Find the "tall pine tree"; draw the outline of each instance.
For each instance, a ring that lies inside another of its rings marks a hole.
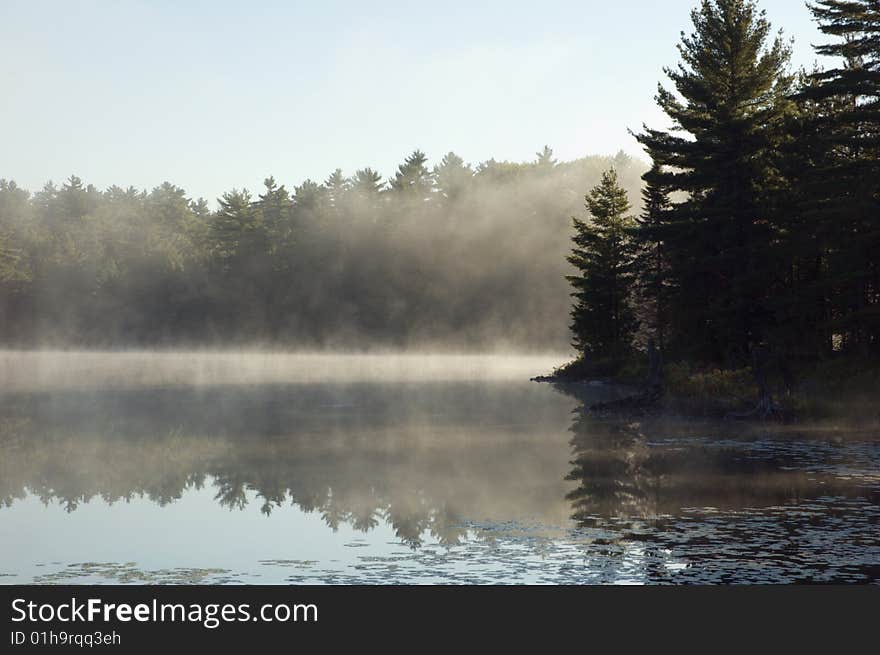
[[[631,303],[631,296],[634,282],[631,265],[636,250],[630,234],[635,222],[628,214],[630,207],[625,190],[619,187],[617,173],[613,169],[604,173],[600,184],[591,190],[585,199],[590,216],[588,220],[572,219],[575,232],[573,239],[574,246],[568,260],[578,271],[577,275],[566,276],[573,289],[574,305],[571,312],[572,321],[573,345],[585,360],[609,368],[609,372],[621,365],[631,349],[633,335],[637,326]]]
[[[661,168],[655,164],[644,176],[645,185],[642,192],[643,211],[632,233],[638,248],[634,263],[634,268],[638,282],[639,305],[642,309],[641,321],[648,330],[650,339],[654,339],[656,345],[661,351],[665,350],[667,325],[668,324],[669,268],[665,251],[664,233],[671,205],[668,191],[661,180]]]
[[[839,349],[880,357],[880,3],[875,0],[820,0],[809,6],[822,32],[838,40],[817,47],[818,53],[838,59],[834,68],[813,73],[800,95],[801,99],[821,109],[812,116],[810,145],[819,154],[816,168],[798,191],[810,200],[817,229],[823,237],[828,270],[822,290],[831,300],[831,324]]]
[[[792,79],[786,72],[791,51],[779,35],[773,39],[769,22],[752,0],[705,0],[691,13],[695,32],[682,38],[679,48],[682,61],[676,69],[665,69],[678,94],[659,86],[656,102],[672,121],[673,132],[647,129],[637,137],[663,171],[654,177],[671,192],[684,192],[686,200],[673,205],[662,234],[676,292],[670,299],[670,316],[674,317],[671,340],[679,354],[708,362],[736,365],[748,362],[750,349],[765,339],[773,320],[768,301],[780,272],[771,252],[776,237],[770,191],[781,182],[774,157],[782,136]]]

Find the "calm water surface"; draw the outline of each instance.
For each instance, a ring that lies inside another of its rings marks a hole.
[[[317,355],[0,353],[0,582],[75,583],[549,583],[880,582],[880,430],[804,426],[766,427],[689,421],[637,422],[595,418],[581,404],[607,399],[623,392],[594,386],[579,400],[527,379],[557,366],[565,357]]]

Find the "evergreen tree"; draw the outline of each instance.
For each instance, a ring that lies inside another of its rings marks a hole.
[[[410,199],[419,201],[430,198],[433,192],[433,176],[427,166],[427,156],[421,150],[416,150],[405,159],[404,163],[399,166],[394,178],[390,182],[391,191]]]
[[[453,152],[449,152],[442,159],[440,164],[434,168],[434,178],[436,182],[438,191],[443,198],[449,201],[454,201],[460,198],[467,189],[473,178],[474,173],[471,167],[465,164],[463,159]]]
[[[373,224],[378,220],[379,211],[384,199],[383,194],[385,187],[382,177],[378,172],[368,167],[357,171],[349,182],[350,188],[350,200],[353,211],[359,222],[365,224]]]
[[[573,217],[575,233],[573,238],[574,246],[568,260],[578,271],[577,275],[566,276],[573,289],[574,306],[571,312],[572,321],[573,345],[585,360],[602,361],[618,367],[631,349],[632,339],[637,325],[630,302],[634,283],[631,267],[635,248],[630,236],[635,221],[626,213],[631,209],[625,190],[619,187],[617,173],[612,169],[603,174],[601,183],[584,198],[591,218],[585,221]]]
[[[258,198],[256,205],[262,218],[269,241],[269,251],[275,259],[276,268],[285,268],[293,238],[292,214],[293,202],[287,190],[284,185],[278,186],[274,178],[270,177],[264,180],[265,191]]]
[[[686,200],[673,206],[662,235],[677,293],[670,300],[675,344],[680,353],[705,361],[736,365],[747,363],[752,346],[763,341],[773,322],[769,301],[781,267],[771,254],[776,235],[770,193],[781,183],[775,157],[783,135],[792,79],[786,72],[791,51],[779,35],[771,41],[771,25],[752,0],[704,0],[692,13],[694,33],[683,37],[679,49],[683,62],[675,69],[664,69],[681,98],[661,85],[655,100],[673,122],[673,133],[646,128],[637,137],[663,172],[654,176],[671,192],[685,192]]]
[[[669,273],[663,238],[671,204],[668,191],[663,184],[660,167],[656,164],[644,176],[645,185],[642,192],[643,211],[633,231],[633,237],[637,244],[638,249],[634,264],[639,290],[639,305],[648,318],[640,320],[649,330],[657,346],[661,351],[665,349],[668,318]]]
[[[326,190],[315,182],[307,178],[301,185],[295,187],[293,200],[295,212],[300,216],[309,215],[316,219],[325,207],[326,203]]]
[[[823,242],[828,271],[821,291],[831,299],[831,328],[838,338],[840,348],[880,356],[880,4],[875,0],[821,0],[809,6],[823,33],[838,38],[836,42],[816,47],[820,54],[837,58],[840,63],[828,70],[814,72],[799,97],[817,110],[805,120],[810,139],[806,142],[813,151],[815,163],[797,191],[805,196],[812,208],[811,215]]]
[[[368,167],[357,171],[351,183],[352,189],[357,193],[363,196],[372,196],[377,195],[383,191],[384,185],[381,175],[373,169]]]
[[[210,226],[210,234],[213,252],[225,272],[239,271],[241,267],[262,256],[267,252],[268,240],[261,214],[256,204],[252,203],[250,193],[245,189],[240,190],[235,189],[226,193],[218,200],[219,208],[213,217]]]
[[[840,110],[835,100],[811,100],[801,93],[794,95],[794,110],[788,118],[787,137],[780,150],[780,169],[787,184],[776,197],[778,239],[774,256],[786,265],[779,289],[771,304],[775,320],[775,328],[769,340],[791,373],[811,367],[818,360],[831,354],[833,341],[832,315],[837,286],[829,272],[830,246],[835,240],[836,225],[825,218],[828,201],[838,193],[837,183],[828,175],[834,155],[827,143],[826,125],[831,116]],[[799,75],[798,86],[801,91],[818,83],[812,76],[803,72]]]
[[[85,186],[79,177],[72,175],[62,186],[58,197],[62,205],[64,218],[69,221],[81,220],[94,209],[98,201],[98,193],[96,188],[92,185]]]
[[[549,146],[545,145],[541,152],[536,153],[537,156],[536,165],[539,169],[551,170],[557,165],[557,161],[554,157],[553,151]]]
[[[342,213],[345,197],[349,190],[349,181],[344,175],[341,169],[337,168],[327,179],[324,183],[324,188],[326,191],[326,197],[329,208],[338,217]]]
[[[182,267],[184,260],[191,256],[192,238],[202,233],[195,224],[196,218],[192,211],[190,200],[186,196],[185,190],[168,182],[164,182],[143,198],[143,211],[151,216],[148,237],[151,243],[150,249],[158,253],[163,261],[173,267]]]

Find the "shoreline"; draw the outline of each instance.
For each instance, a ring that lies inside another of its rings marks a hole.
[[[531,378],[531,382],[550,384],[558,391],[578,400],[593,415],[601,418],[711,420],[749,425],[762,424],[791,425],[819,423],[850,428],[880,429],[880,402],[875,403],[860,393],[845,400],[826,394],[802,391],[773,398],[773,412],[761,412],[758,399],[719,394],[696,397],[659,388],[650,388],[642,381],[629,378],[591,377],[580,379],[555,375],[544,375]],[[622,391],[620,397],[598,403],[593,393],[598,388]]]

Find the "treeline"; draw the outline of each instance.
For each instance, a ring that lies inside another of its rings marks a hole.
[[[364,348],[368,347],[515,348],[563,349],[569,337],[557,318],[567,311],[568,293],[564,278],[569,220],[580,204],[583,192],[610,165],[620,170],[631,196],[637,199],[646,165],[623,154],[558,163],[548,147],[534,161],[520,164],[490,160],[472,168],[451,152],[433,167],[419,150],[411,154],[387,182],[369,167],[347,177],[337,169],[321,184],[308,180],[290,190],[270,177],[258,194],[236,189],[224,194],[214,210],[203,200],[191,200],[182,188],[166,183],[149,192],[114,186],[103,192],[75,177],[31,194],[9,181],[0,179],[0,334],[6,346],[167,347],[259,346]]]
[[[612,171],[586,198],[591,220],[575,220],[575,246],[569,257],[578,274],[570,276],[575,296],[572,327],[582,363],[607,370],[621,369],[651,339],[666,359],[724,368],[761,367],[789,382],[818,363],[840,357],[857,362],[856,370],[880,359],[880,4],[875,0],[819,0],[808,7],[831,43],[817,47],[817,53],[835,58],[830,68],[791,73],[788,41],[775,34],[756,2],[748,0],[705,0],[692,12],[693,32],[681,38],[679,66],[665,70],[674,88],[660,86],[655,100],[673,125],[670,131],[646,128],[636,135],[654,162],[646,174],[641,214],[636,218]]]

